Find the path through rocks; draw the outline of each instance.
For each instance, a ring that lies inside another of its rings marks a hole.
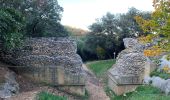
[[[89,100],[110,100],[110,99],[106,94],[103,88],[102,83],[98,80],[100,79],[97,79],[95,75],[89,70],[85,64],[84,63],[83,68],[85,70],[86,78],[87,76],[86,83],[86,88],[89,94],[90,95]]]

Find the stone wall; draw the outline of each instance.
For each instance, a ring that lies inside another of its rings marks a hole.
[[[144,45],[143,45],[139,43],[136,39],[130,38],[125,38],[124,40],[123,38],[124,44],[126,49],[120,52],[116,60],[116,64],[108,71],[109,82],[108,82],[109,87],[117,94],[119,95],[128,92],[133,91],[137,86],[138,85],[142,84],[143,82],[144,77],[149,75],[151,70],[152,70],[151,67],[152,64],[148,57],[145,57],[143,53],[143,50],[149,47]]]
[[[78,91],[82,93],[76,93],[79,94],[83,94],[85,90],[84,87],[85,83],[84,81],[85,79],[82,68],[82,60],[80,56],[76,53],[77,51],[77,46],[75,42],[75,41],[69,38],[29,38],[23,43],[23,47],[15,49],[8,55],[3,56],[3,60],[14,65],[16,65],[16,68],[19,74],[21,74],[37,82],[41,82],[58,86],[72,86],[77,87],[75,86],[81,87],[80,91]]]

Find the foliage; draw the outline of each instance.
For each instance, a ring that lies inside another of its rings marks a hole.
[[[123,38],[128,37],[137,37],[142,35],[146,35],[148,33],[143,32],[139,26],[134,18],[137,15],[141,15],[147,19],[151,18],[150,17],[150,13],[148,12],[142,12],[134,8],[130,8],[128,12],[124,14],[115,14],[107,13],[106,15],[99,19],[89,27],[90,31],[89,34],[86,35],[85,46],[84,46],[87,52],[91,54],[93,54],[96,59],[112,59],[114,56],[114,52],[116,52],[116,54],[122,50],[124,49],[123,42]],[[105,51],[101,57],[98,55],[101,54],[97,51],[101,51],[99,48],[101,49],[102,47],[103,51]]]
[[[0,8],[0,34],[1,32],[0,37],[0,39],[3,43],[4,48],[2,49],[9,49],[7,50],[20,46],[21,42],[22,42],[23,36],[24,35],[22,29],[24,25],[24,17],[17,11],[11,8],[7,8],[7,9]]]
[[[167,65],[165,66],[164,66],[162,70],[166,73],[170,74],[169,71],[170,73],[170,69],[168,65]]]
[[[92,70],[95,74],[96,76],[101,77],[103,75],[105,74],[103,73],[107,73],[108,69],[110,69],[115,62],[116,61],[112,59],[110,60],[104,60],[96,61],[88,62],[87,65],[91,71]]]
[[[99,46],[97,46],[96,51],[97,55],[99,59],[104,59],[106,51],[101,47]]]
[[[160,48],[162,52],[158,52],[160,51],[158,50],[157,54],[164,52],[165,52],[169,51],[170,47],[170,42],[169,44],[170,37],[170,33],[169,35],[170,29],[170,13],[169,15],[170,11],[170,2],[169,2],[162,0],[161,1],[160,6],[158,6],[158,9],[157,7],[153,13],[152,12],[151,19],[149,20],[147,20],[143,18],[140,16],[136,16],[135,18],[138,23],[145,32],[148,32],[153,34],[153,37],[149,38],[150,40],[155,40],[153,39],[157,38],[161,39],[159,40],[157,46],[158,44],[159,50]],[[154,49],[150,51],[150,52],[154,52]],[[146,39],[149,37],[144,38]],[[152,42],[154,41],[150,41]]]
[[[151,75],[152,76],[158,76],[164,79],[170,79],[170,74],[164,71],[158,71],[156,70],[152,72]]]
[[[63,12],[63,8],[58,4],[57,0],[1,0],[0,2],[0,6],[4,8],[13,8],[19,11],[25,16],[26,22],[25,32],[27,36],[32,37],[58,37],[62,36],[63,37],[68,36],[68,32],[66,30],[60,23],[61,17],[61,13]]]
[[[141,36],[138,38],[139,42],[143,43],[144,44],[153,42],[153,38],[155,38],[155,35],[151,34],[146,35],[148,36]]]
[[[166,60],[170,61],[170,54],[169,53],[166,57]]]
[[[37,0],[35,1],[29,2],[29,5],[25,5],[28,6],[25,14],[26,14],[27,22],[27,28],[26,26],[28,36],[37,37],[43,37],[45,36],[50,37],[54,36],[55,37],[64,36],[68,36],[68,34],[65,29],[60,23],[61,18],[61,14],[63,10],[63,8],[59,6],[57,0],[44,0],[44,1],[39,3],[39,1]],[[33,9],[30,9],[31,8]]]
[[[108,13],[100,19],[98,19],[96,23],[94,23],[90,26],[90,30],[95,33],[101,33],[111,35],[118,36],[120,35],[126,37],[134,37],[139,36],[147,34],[143,32],[140,27],[136,21],[134,17],[139,15],[145,18],[146,19],[150,19],[150,12],[142,12],[138,10],[135,8],[130,8],[128,12],[124,14],[119,14],[113,15],[115,14]]]
[[[144,55],[150,57],[156,56],[160,55],[163,51],[160,46],[151,46],[153,47],[148,48],[150,49],[144,50]]]
[[[45,92],[41,92],[37,95],[37,99],[35,100],[67,100],[67,98],[58,96],[56,96],[52,94]]]
[[[103,49],[104,50],[106,50],[102,53],[106,55],[102,55],[102,57],[100,58],[105,59],[112,59],[114,55],[113,56],[113,52],[118,52],[122,50],[123,48],[124,50],[123,43],[119,41],[122,41],[118,39],[116,39],[113,35],[109,35],[97,33],[91,33],[86,35],[85,45],[86,49],[85,47],[86,51],[87,51],[92,54],[95,55],[93,56],[97,58],[95,59],[100,59],[99,54],[99,52],[97,51],[99,48],[99,47]]]

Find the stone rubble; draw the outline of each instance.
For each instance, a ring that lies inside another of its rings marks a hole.
[[[9,55],[5,55],[3,56],[3,60],[8,63],[14,64],[17,70],[18,70],[19,74],[22,74],[32,79],[33,80],[40,82],[44,82],[48,84],[57,85],[68,86],[68,85],[72,86],[77,85],[81,87],[80,90],[84,91],[85,80],[84,73],[82,67],[83,62],[82,61],[81,57],[77,54],[77,46],[75,40],[74,40],[70,38],[56,38],[52,37],[50,38],[46,38],[42,37],[44,38],[29,38],[25,40],[22,47],[16,49],[12,51]],[[63,89],[70,90],[72,90],[67,87]],[[77,87],[75,91],[78,91]],[[82,94],[84,93],[79,93]]]
[[[15,78],[16,76],[14,72],[9,71],[5,74],[4,78],[5,76],[5,83],[1,84],[0,87],[0,98],[6,98],[10,97],[19,93],[19,84],[17,83]]]
[[[124,40],[123,38],[124,44],[126,49],[120,52],[116,60],[116,65],[115,63],[114,68],[112,68],[109,72],[114,76],[116,76],[116,78],[121,80],[121,78],[126,77],[131,77],[133,76],[137,78],[140,78],[140,76],[143,76],[144,72],[145,65],[147,64],[147,60],[148,58],[144,56],[142,52],[144,47],[143,45],[139,44],[137,40],[135,39],[129,38],[125,38]],[[129,79],[129,83],[128,80],[126,80],[129,84],[133,84],[131,79],[130,81]],[[141,83],[142,79],[139,79],[137,83]],[[127,84],[125,83],[118,83],[121,84]]]
[[[144,77],[149,75],[151,68],[151,62],[148,57],[145,57],[143,53],[144,49],[148,48],[148,45],[143,45],[139,43],[137,39],[129,38],[125,38],[124,40],[123,38],[125,49],[126,50],[121,51],[117,57],[116,60],[116,64],[114,64],[112,68],[108,71],[109,83],[108,81],[109,86],[113,91],[119,95],[128,92],[133,91],[137,86],[138,85],[143,83],[143,81]]]
[[[144,81],[146,84],[150,84],[154,87],[158,88],[167,95],[170,93],[170,79],[168,79],[166,80],[159,77],[154,76],[152,77],[146,77],[144,80]]]

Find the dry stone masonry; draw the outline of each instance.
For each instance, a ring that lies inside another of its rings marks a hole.
[[[149,75],[150,71],[150,68],[151,64],[148,58],[144,56],[143,51],[145,48],[145,46],[139,43],[136,39],[130,38],[125,38],[124,40],[123,38],[124,44],[126,49],[120,52],[116,60],[116,64],[110,69],[108,73],[109,81],[109,86],[115,93],[119,95],[128,92],[132,91],[138,86],[136,85],[142,84],[142,82],[145,76]]]
[[[0,81],[1,79],[0,84],[0,99],[7,98],[11,96],[15,95],[19,93],[19,84],[17,83],[15,77],[16,79],[16,77],[15,73],[11,71],[6,68],[1,67],[0,70],[1,74],[0,72]]]
[[[83,95],[85,91],[84,85],[85,85],[84,79],[85,80],[82,68],[82,61],[80,56],[76,53],[77,51],[77,47],[75,41],[69,38],[30,38],[25,41],[24,46],[12,51],[10,57],[8,54],[8,57],[4,58],[4,60],[17,66],[17,72],[35,81],[36,82],[49,84],[53,85],[58,86],[62,89],[67,91],[68,92]]]

